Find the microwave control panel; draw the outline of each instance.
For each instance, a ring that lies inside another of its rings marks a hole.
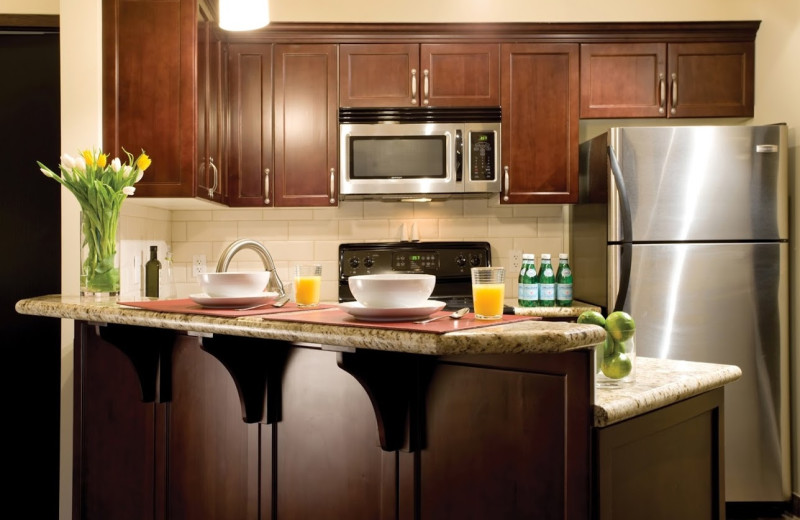
[[[470,139],[470,162],[469,167],[470,179],[474,181],[491,181],[496,179],[495,150],[496,145],[495,140],[496,133],[493,131],[472,131],[469,133]]]

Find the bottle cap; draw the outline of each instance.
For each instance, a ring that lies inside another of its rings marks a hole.
[[[543,253],[541,256],[542,259],[548,259],[548,261],[551,257],[551,255],[547,253]]]
[[[524,253],[522,256],[523,259],[533,259],[534,257],[534,255],[529,253]]]
[[[568,254],[566,253],[560,253],[559,255],[559,259],[568,259]]]

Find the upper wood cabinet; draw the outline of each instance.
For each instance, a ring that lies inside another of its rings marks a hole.
[[[197,87],[197,162],[198,166],[196,171],[198,195],[218,202],[226,202],[227,188],[225,130],[225,120],[224,109],[228,94],[225,85],[225,61],[224,56],[226,52],[218,26],[212,14],[202,2],[198,7]]]
[[[581,118],[694,117],[752,117],[754,109],[754,42],[614,43],[594,43],[581,45]]]
[[[334,206],[338,204],[338,177],[337,173],[338,145],[337,62],[337,46],[332,44],[276,44],[275,48],[274,73],[274,168],[273,197],[275,206],[316,207]]]
[[[520,43],[502,45],[501,51],[502,67],[502,162],[503,190],[500,195],[500,203],[576,203],[578,194],[578,157],[579,49],[577,44]]]
[[[273,205],[272,192],[270,183],[274,175],[273,162],[273,141],[272,44],[231,43],[228,50],[228,75],[230,126],[230,144],[228,168],[229,193],[228,204],[234,207],[244,206],[255,207]]]
[[[440,43],[429,44],[399,43],[395,44],[341,44],[340,49],[340,106],[348,107],[483,106],[499,106],[499,43],[458,44]]]
[[[206,139],[212,138],[216,125],[211,119],[221,107],[207,104],[203,97],[218,94],[211,91],[211,79],[217,59],[209,54],[213,36],[209,26],[211,9],[198,10],[204,2],[193,1],[167,2],[159,0],[103,0],[103,148],[113,156],[122,156],[124,149],[136,154],[143,150],[152,158],[152,165],[137,186],[136,197],[200,197],[221,200],[218,194],[209,198],[209,183],[199,171],[203,158],[207,156]],[[205,51],[198,53],[201,41]]]

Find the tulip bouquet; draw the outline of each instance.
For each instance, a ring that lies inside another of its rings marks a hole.
[[[108,156],[100,151],[83,150],[77,158],[64,154],[59,165],[60,176],[41,163],[37,161],[41,171],[47,176],[56,180],[73,193],[81,207],[82,256],[81,279],[81,293],[94,295],[107,294],[114,296],[119,293],[120,283],[119,268],[116,262],[116,236],[121,203],[135,192],[134,184],[139,181],[152,161],[143,151],[134,161],[133,155],[123,149],[129,159],[123,164],[118,157],[108,162]]]

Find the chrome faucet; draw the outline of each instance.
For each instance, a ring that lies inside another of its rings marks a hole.
[[[218,272],[226,272],[231,260],[236,253],[243,249],[250,249],[256,252],[259,256],[264,264],[265,270],[271,273],[267,288],[268,292],[278,292],[279,298],[286,294],[282,283],[275,268],[274,262],[269,252],[264,245],[257,241],[250,239],[240,239],[228,245],[222,253],[219,259],[216,270]]]

